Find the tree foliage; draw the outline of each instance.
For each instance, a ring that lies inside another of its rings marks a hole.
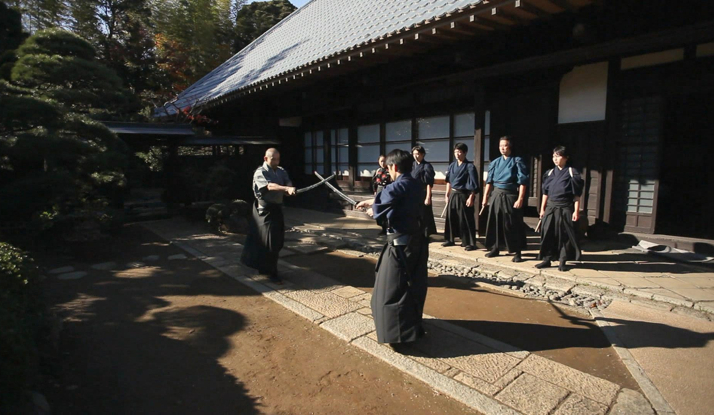
[[[14,50],[26,39],[27,35],[22,29],[22,18],[20,12],[12,8],[10,8],[0,0],[0,79],[9,79],[11,69],[17,58]]]
[[[290,14],[297,8],[287,0],[269,0],[271,1],[254,2],[244,6],[239,10],[236,16],[235,31],[235,39],[233,48],[236,53],[241,50],[261,35]]]
[[[130,112],[132,103],[129,92],[123,88],[121,79],[109,68],[98,62],[95,58],[96,52],[90,43],[72,33],[58,29],[48,29],[40,32],[29,38],[17,51],[18,60],[12,69],[11,78],[14,84],[40,92],[43,97],[57,101],[71,111],[88,115],[101,116],[106,119],[113,113]]]
[[[245,0],[186,0],[179,2],[168,0],[155,0],[152,5],[156,34],[156,51],[159,65],[171,89],[172,95],[177,94],[232,56],[231,45],[233,38],[233,17],[236,9],[243,4]]]
[[[44,29],[56,27],[68,29],[89,42],[96,52],[97,58],[116,73],[126,86],[144,102],[144,106],[159,106],[179,93],[217,67],[296,9],[288,0],[273,0],[246,4],[246,0],[5,0],[22,14],[23,27],[31,33]],[[61,67],[64,62],[55,61],[44,64]],[[9,56],[5,61],[14,62],[14,56]],[[4,62],[0,54],[0,66]]]
[[[98,63],[91,45],[74,34],[57,29],[46,29],[28,38],[17,51],[18,59],[12,71],[12,83],[0,80],[0,95],[3,102],[10,104],[0,107],[0,218],[5,221],[29,221],[43,216],[52,218],[72,213],[101,198],[102,191],[124,186],[123,170],[126,163],[125,144],[102,124],[90,117],[100,115],[104,117],[116,114],[127,100],[120,80],[112,71]]]
[[[97,50],[99,57],[112,69],[116,71],[134,92],[139,93],[155,89],[159,86],[152,74],[152,70],[155,65],[155,47],[153,39],[153,23],[149,6],[147,0],[83,0],[72,2],[69,8],[71,17],[70,26],[73,32],[90,41]]]

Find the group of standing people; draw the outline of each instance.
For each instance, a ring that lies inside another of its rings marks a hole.
[[[504,136],[499,141],[500,156],[490,162],[479,215],[488,208],[485,236],[486,257],[496,257],[504,250],[513,255],[512,262],[523,262],[522,252],[526,247],[526,227],[523,218],[529,176],[526,164],[522,158],[512,154],[512,137]],[[568,165],[569,157],[566,147],[558,146],[553,151],[553,161],[555,166],[544,175],[542,187],[543,198],[539,211],[541,223],[541,247],[538,257],[542,261],[535,268],[549,267],[554,259],[559,261],[559,270],[565,271],[566,260],[580,260],[580,254],[574,225],[579,219],[580,198],[584,183],[578,171]],[[445,198],[447,214],[443,246],[453,246],[456,237],[460,238],[462,247],[468,251],[475,249],[475,203],[480,181],[474,164],[465,159],[467,145],[458,142],[454,147],[454,162],[449,165],[445,180],[447,184]]]
[[[380,223],[387,238],[375,270],[375,283],[371,303],[378,341],[389,344],[396,349],[423,336],[422,317],[427,291],[427,279],[430,235],[436,233],[432,202],[435,173],[433,166],[425,160],[425,149],[415,145],[411,153],[401,150],[394,150],[379,159],[380,168],[373,178],[374,199],[360,202],[354,207],[364,209]],[[513,254],[513,262],[523,262],[522,252],[526,247],[526,227],[522,217],[529,177],[525,162],[512,154],[512,138],[503,136],[499,142],[500,157],[491,162],[482,195],[480,215],[488,206],[488,214],[485,244],[488,257],[498,256],[504,250]],[[284,169],[279,166],[280,156],[277,150],[271,148],[265,153],[263,165],[256,170],[253,177],[253,190],[256,198],[241,262],[267,275],[275,283],[281,283],[277,270],[278,255],[284,241],[283,196],[297,193]],[[552,260],[559,260],[559,270],[565,270],[565,260],[581,258],[573,223],[577,221],[583,182],[577,170],[568,165],[569,156],[565,147],[559,146],[553,150],[554,167],[543,176],[543,197],[539,212],[542,223],[538,268],[549,267]],[[468,147],[461,142],[454,146],[454,162],[450,164],[445,178],[446,186],[445,201],[447,214],[443,246],[453,246],[457,237],[467,252],[476,249],[475,207],[480,188],[480,181],[474,164],[466,159]]]

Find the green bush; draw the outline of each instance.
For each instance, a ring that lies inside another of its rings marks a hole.
[[[28,389],[32,376],[38,369],[38,361],[37,340],[40,336],[44,322],[44,307],[40,301],[38,273],[32,259],[24,252],[9,244],[0,242],[0,328],[0,399],[0,412],[9,413],[22,404],[25,394],[21,393]]]
[[[245,234],[248,230],[248,224],[247,217],[250,212],[250,205],[244,201],[239,199],[231,202],[228,205],[220,203],[211,205],[206,211],[205,219],[214,230],[232,233],[240,233]]]
[[[37,270],[31,257],[19,249],[7,243],[0,242],[0,290],[4,293],[20,294],[26,290],[28,286],[34,283],[37,277]]]
[[[206,211],[205,217],[210,226],[215,229],[219,228],[222,222],[230,216],[230,208],[223,204],[218,203],[210,206]]]

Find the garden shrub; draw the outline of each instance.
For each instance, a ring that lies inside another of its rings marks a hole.
[[[0,242],[0,328],[0,399],[0,413],[10,413],[22,405],[23,399],[26,395],[22,392],[28,389],[33,375],[38,369],[38,358],[37,341],[43,331],[45,310],[39,296],[39,276],[32,259],[24,252],[9,244]]]
[[[221,203],[211,205],[206,211],[206,220],[213,229],[225,232],[234,233],[247,233],[248,227],[247,217],[250,211],[251,206],[245,201],[239,199],[233,201],[228,205]]]

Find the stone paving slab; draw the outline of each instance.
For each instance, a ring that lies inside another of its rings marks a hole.
[[[564,365],[533,354],[530,354],[517,368],[520,370],[537,376],[549,382],[586,397],[603,404],[610,405],[621,387],[613,383],[576,370]]]
[[[361,290],[350,286],[345,286],[347,287],[340,288],[332,291],[332,293],[344,298],[353,298],[367,294],[368,294]],[[364,298],[358,298],[357,301],[358,301]]]
[[[485,381],[473,376],[467,374],[463,372],[459,371],[456,375],[453,376],[454,379],[489,396],[493,396],[502,389],[493,384]]]
[[[300,269],[293,269],[283,275],[286,277],[292,279],[290,280],[298,281],[301,288],[307,289],[316,293],[329,292],[346,287],[337,281],[308,270]]]
[[[59,267],[48,271],[49,274],[60,274],[67,273],[75,271],[75,268],[71,266],[66,266],[64,267]]]
[[[696,302],[705,301],[714,301],[714,289],[710,288],[671,288],[671,291],[684,297]]]
[[[694,303],[675,293],[667,289],[661,288],[656,289],[642,289],[642,291],[648,293],[652,294],[652,300],[659,301],[674,304],[689,308],[693,307]]]
[[[117,267],[117,264],[114,262],[102,262],[104,263],[93,264],[90,268],[97,270],[109,270],[113,269]]]
[[[528,415],[547,415],[568,395],[568,391],[565,389],[541,380],[541,379],[526,373],[520,376],[496,396],[502,402]]]
[[[714,288],[714,277],[704,277],[706,276],[696,277],[691,276],[689,277],[682,277],[676,276],[671,278],[682,283],[686,283],[694,286],[698,288]]]
[[[321,323],[321,327],[322,327],[336,336],[348,342],[375,330],[373,319],[369,317],[356,313],[349,313]]]
[[[627,389],[623,389],[617,397],[617,401],[611,410],[610,415],[654,415],[655,411],[651,408],[642,395],[634,391]]]
[[[504,353],[500,353],[495,350],[476,342],[470,342],[462,337],[441,329],[432,326],[428,336],[418,342],[414,347],[428,355],[433,356],[452,366],[470,375],[491,383],[497,380],[520,363],[520,360]]]
[[[383,360],[410,375],[428,384],[435,389],[485,414],[494,415],[514,415],[520,413],[513,409],[451,378],[430,369],[409,358],[392,351],[388,347],[382,346],[373,340],[366,337],[360,337],[351,344]]]
[[[88,273],[84,271],[76,271],[72,272],[64,273],[58,275],[57,278],[60,280],[74,280],[82,278],[88,275]]]
[[[601,415],[605,415],[608,409],[607,406],[588,399],[578,395],[570,395],[564,400],[554,413],[553,415],[578,415],[582,414]]]
[[[305,254],[311,254],[327,250],[327,247],[315,244],[292,244],[287,246],[288,249],[299,252]]]
[[[290,291],[285,291],[285,295],[328,317],[337,317],[357,310],[363,307],[359,304],[355,303],[329,292],[323,293],[316,293],[306,290],[292,290]]]

